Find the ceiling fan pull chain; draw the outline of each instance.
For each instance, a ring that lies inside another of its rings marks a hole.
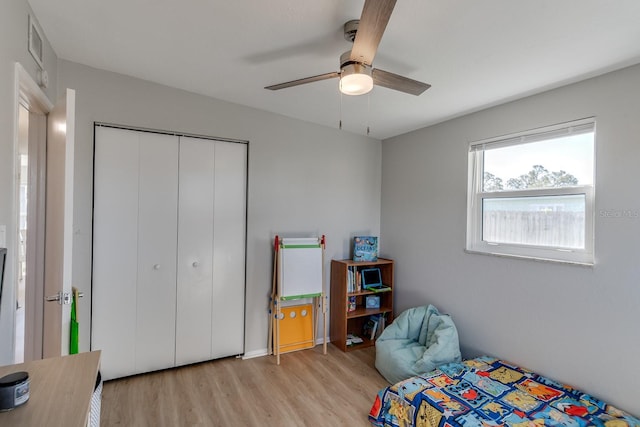
[[[367,136],[369,136],[370,132],[370,91],[367,95]]]
[[[339,130],[342,130],[342,105],[343,95],[341,91],[340,93],[340,105],[339,116]]]

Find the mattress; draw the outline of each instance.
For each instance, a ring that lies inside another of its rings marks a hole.
[[[368,418],[373,426],[428,427],[486,427],[497,426],[534,427],[549,426],[580,427],[594,426],[603,427],[640,427],[640,420],[596,398],[571,387],[499,359],[484,356],[478,358],[441,366],[430,373],[409,378],[381,390],[376,397]]]

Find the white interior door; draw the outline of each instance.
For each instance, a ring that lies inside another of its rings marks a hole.
[[[26,249],[25,304],[24,355],[24,362],[42,358],[43,352],[44,276],[44,267],[46,195],[46,153],[47,115],[29,111],[29,178]]]
[[[75,102],[75,91],[67,88],[65,96],[51,111],[48,118],[47,155],[47,177],[45,223],[45,255],[44,292],[45,298],[54,299],[44,303],[43,352],[44,358],[69,354],[70,322],[71,301],[66,299],[65,295],[71,295],[72,281],[73,209]]]

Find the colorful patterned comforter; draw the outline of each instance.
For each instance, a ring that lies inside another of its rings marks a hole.
[[[427,374],[410,378],[379,391],[369,415],[369,420],[374,426],[427,427],[490,427],[494,426],[535,427],[547,426],[576,427],[596,426],[601,427],[640,427],[640,420],[628,414],[577,390],[503,361],[488,357],[482,357],[471,360],[445,365]]]

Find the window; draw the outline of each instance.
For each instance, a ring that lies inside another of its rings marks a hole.
[[[467,237],[466,250],[473,252],[540,259],[583,264],[593,264],[594,174],[595,120],[591,118],[471,143],[469,150],[469,178],[467,212]]]

